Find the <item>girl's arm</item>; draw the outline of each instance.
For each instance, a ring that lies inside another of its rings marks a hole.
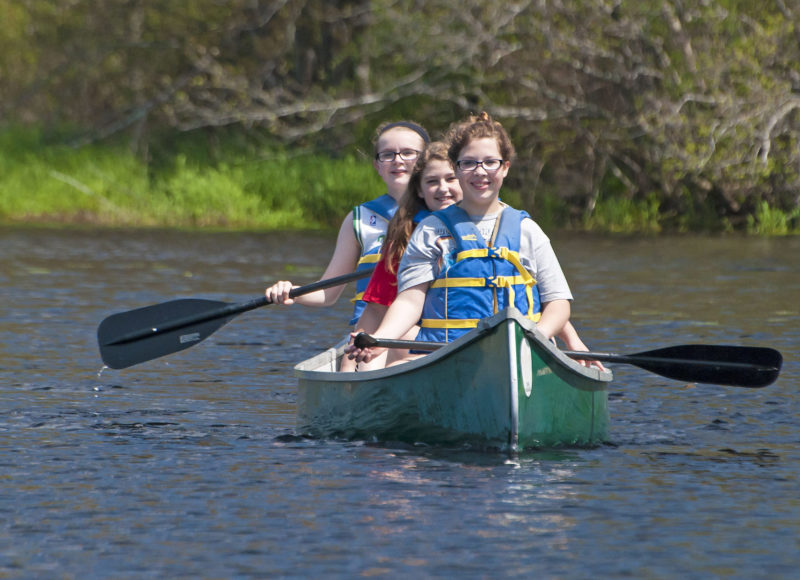
[[[400,339],[418,322],[421,316],[425,298],[430,282],[424,282],[400,292],[394,302],[389,308],[380,325],[374,332],[374,337],[389,339]],[[376,347],[360,349],[351,344],[347,349],[348,358],[353,359],[358,363],[363,362],[368,362],[383,353],[386,349]],[[350,336],[354,338],[355,332]]]
[[[343,221],[338,234],[335,250],[321,279],[326,279],[350,273],[354,271],[361,253],[361,249],[353,230],[352,211]],[[283,280],[266,289],[265,294],[272,302],[289,305],[295,303],[310,306],[328,306],[336,302],[344,289],[345,285],[319,290],[293,299],[289,298],[289,293],[295,286],[289,281]]]
[[[561,332],[568,320],[570,315],[570,302],[565,299],[558,299],[544,303],[542,310],[541,317],[537,324],[537,329],[549,339]]]
[[[580,338],[576,330],[570,321],[568,321],[562,330],[557,336],[563,341],[566,347],[566,350],[581,351],[589,351],[588,347],[583,342]],[[577,360],[581,365],[589,367],[593,366],[601,370],[606,370],[600,361]]]
[[[363,311],[355,326],[357,332],[365,332],[370,334],[374,333],[384,319],[389,307],[375,302],[367,302]]]
[[[567,321],[562,330],[557,335],[564,343],[567,350],[577,350],[588,351],[588,349],[581,340],[576,330],[570,321]]]

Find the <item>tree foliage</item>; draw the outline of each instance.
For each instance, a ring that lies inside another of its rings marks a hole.
[[[7,122],[78,128],[85,143],[124,133],[141,152],[165,129],[183,132],[240,129],[294,143],[326,143],[342,148],[382,119],[409,116],[439,130],[467,113],[487,109],[511,129],[519,154],[514,183],[526,206],[534,207],[541,194],[558,194],[571,209],[573,220],[583,220],[612,198],[656,207],[665,228],[689,229],[712,220],[739,227],[765,206],[796,214],[800,205],[798,114],[800,97],[800,8],[795,0],[641,0],[512,0],[505,2],[430,0],[112,0],[0,0],[5,25],[0,31],[0,109]]]

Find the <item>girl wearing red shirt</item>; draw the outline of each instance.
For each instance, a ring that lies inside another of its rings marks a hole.
[[[401,199],[396,213],[389,224],[381,257],[362,298],[367,304],[356,326],[359,331],[374,332],[397,295],[397,270],[411,234],[419,221],[434,211],[445,208],[462,200],[462,192],[451,161],[448,156],[447,144],[440,142],[433,142],[428,145],[415,164],[405,193]],[[407,350],[392,349],[380,357],[359,365],[359,370],[381,368],[404,358],[408,354]],[[418,329],[415,325],[403,338],[412,341]]]

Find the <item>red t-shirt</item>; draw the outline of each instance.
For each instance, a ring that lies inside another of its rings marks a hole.
[[[384,251],[371,277],[362,299],[367,302],[377,303],[386,306],[390,306],[394,301],[397,295],[397,275],[392,273],[387,270],[386,255]],[[394,264],[395,271],[397,271],[398,264]]]

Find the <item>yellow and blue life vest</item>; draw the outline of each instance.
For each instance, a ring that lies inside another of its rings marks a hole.
[[[540,295],[535,280],[522,264],[519,255],[522,220],[529,215],[525,212],[506,207],[498,218],[494,242],[490,248],[476,226],[464,210],[455,205],[433,213],[444,223],[452,236],[455,247],[449,256],[444,256],[439,275],[431,284],[426,296],[417,341],[449,342],[476,327],[480,319],[492,315],[509,306],[513,305],[531,320],[538,321],[541,315]]]
[[[380,252],[387,230],[389,222],[397,210],[397,202],[388,193],[355,207],[353,211],[353,224],[355,236],[361,247],[361,255],[356,267],[356,271],[374,267],[380,259]],[[369,278],[364,278],[356,281],[356,295],[354,299],[354,310],[351,325],[357,322],[366,304],[361,299],[368,285]]]

